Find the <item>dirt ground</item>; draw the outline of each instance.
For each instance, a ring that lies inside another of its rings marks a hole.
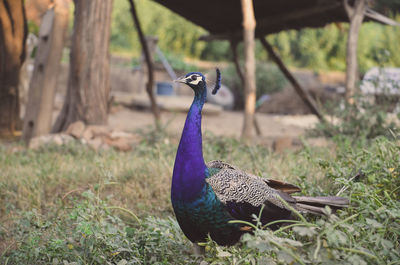
[[[294,142],[300,142],[299,139],[304,136],[306,130],[313,127],[317,121],[316,117],[308,114],[304,115],[288,115],[257,113],[257,120],[262,133],[261,136],[256,137],[256,141],[260,141],[271,145],[276,141],[280,139],[289,139],[290,145]],[[108,123],[110,127],[132,132],[149,127],[154,125],[154,119],[151,113],[148,109],[142,109],[128,108],[116,100],[109,116]],[[133,96],[131,95],[143,94],[145,81],[143,74],[140,70],[135,70],[122,64],[128,62],[113,62],[111,69],[111,94],[122,93],[122,98],[126,99],[126,95]],[[209,132],[219,136],[227,136],[240,137],[243,121],[243,113],[241,112],[219,110],[217,113],[212,112],[210,113],[205,112],[203,118],[203,132]],[[181,109],[180,111],[163,111],[161,122],[168,132],[179,135],[183,127],[186,115],[186,111]],[[68,65],[62,65],[58,79],[53,120],[55,120],[62,106],[66,89],[68,74]],[[184,100],[179,97],[180,105],[189,108],[192,96],[189,89],[178,87],[176,94],[182,96],[190,96]],[[160,81],[169,80],[170,78],[162,69],[156,72],[156,81]],[[288,98],[293,99],[293,94]],[[321,140],[309,140],[319,142]],[[288,105],[287,101],[284,105]]]
[[[260,139],[264,142],[272,142],[280,138],[289,138],[298,139],[304,135],[306,130],[314,126],[318,119],[313,115],[286,115],[257,113],[257,120],[261,130],[262,135],[256,139]],[[243,121],[243,113],[239,112],[222,110],[216,113],[212,112],[203,111],[203,131],[208,131],[216,135],[239,137],[241,133]],[[127,108],[118,106],[111,111],[109,118],[109,126],[123,130],[132,131],[154,125],[154,120],[152,114],[148,109],[144,110],[139,110],[132,108]],[[112,94],[122,93],[119,98],[125,99],[125,103],[130,100],[131,95],[139,93],[143,94],[144,88],[144,81],[140,71],[136,71],[128,70],[123,67],[114,67],[112,70]],[[180,134],[184,124],[187,110],[182,110],[174,112],[166,111],[162,112],[162,123],[169,132],[176,134]],[[186,87],[180,87],[175,94],[182,96],[176,99],[180,101],[180,105],[189,108],[192,100],[192,92]],[[163,81],[171,79],[161,70],[156,71],[156,81]],[[204,109],[207,110],[207,102]],[[115,101],[121,103],[120,99]],[[189,97],[184,99],[184,95]],[[292,94],[289,98],[293,98]]]
[[[258,123],[262,133],[258,138],[264,141],[270,142],[282,138],[290,138],[295,140],[305,135],[306,129],[312,128],[318,120],[314,115],[298,115],[294,116],[286,115],[276,115],[257,113],[256,115]],[[241,133],[243,121],[243,112],[222,111],[218,114],[209,114],[203,115],[203,123],[202,130],[213,133],[214,135],[225,136],[239,137]],[[112,112],[109,116],[108,122],[110,127],[128,131],[135,131],[154,125],[154,119],[152,113],[146,110],[134,110],[120,106],[114,108]],[[163,112],[161,121],[168,132],[179,135],[183,128],[186,116],[186,113],[180,112]]]

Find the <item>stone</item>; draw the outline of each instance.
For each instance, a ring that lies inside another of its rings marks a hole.
[[[126,152],[132,150],[132,147],[128,139],[124,138],[119,138],[113,139],[109,137],[104,139],[104,142],[110,146],[114,147],[116,150]]]
[[[93,139],[87,141],[88,145],[96,151],[102,146],[103,142],[101,138],[99,137],[97,137]]]
[[[114,130],[110,133],[109,137],[112,139],[123,138],[128,138],[130,139],[135,138],[135,135],[131,133],[126,132],[119,130]]]
[[[106,126],[98,125],[90,125],[85,129],[92,131],[90,132],[94,135],[91,137],[95,137],[102,136],[100,137],[108,136],[110,131]]]
[[[70,135],[76,138],[81,138],[82,135],[85,129],[85,124],[81,121],[79,120],[69,125],[65,133]]]
[[[54,135],[53,136],[51,142],[57,145],[62,145],[63,143],[63,138],[60,136],[62,135],[56,134]]]
[[[63,144],[67,144],[72,142],[76,140],[71,136],[67,134],[63,133],[61,133],[59,134],[62,139],[63,143]]]
[[[291,137],[287,136],[282,136],[284,137],[278,137],[273,143],[273,150],[276,152],[280,153],[286,150],[291,148],[293,145],[293,140]]]
[[[49,135],[44,135],[32,138],[29,143],[28,148],[31,149],[37,149],[45,145],[52,144],[61,145],[69,143],[75,139],[71,136],[66,134],[47,134]]]
[[[87,127],[84,131],[82,135],[82,138],[86,140],[87,141],[88,141],[94,138],[94,136],[93,132],[91,128]]]
[[[34,150],[39,148],[43,143],[43,140],[41,136],[37,137],[35,137],[30,140],[29,143],[28,148],[30,149],[34,149]]]

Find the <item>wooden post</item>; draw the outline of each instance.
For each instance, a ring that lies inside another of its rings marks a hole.
[[[346,80],[345,85],[346,89],[345,94],[346,101],[350,104],[354,104],[354,96],[355,92],[358,73],[357,51],[358,39],[359,31],[361,26],[367,6],[367,0],[355,0],[352,8],[347,0],[343,0],[347,15],[348,15],[350,25],[349,28],[347,43],[346,60]]]
[[[241,0],[243,19],[243,35],[244,39],[245,59],[244,89],[245,93],[245,103],[244,120],[242,132],[242,137],[249,139],[253,137],[254,133],[254,118],[256,98],[256,85],[255,70],[256,66],[255,61],[255,31],[256,23],[253,6],[253,0]]]
[[[233,56],[233,60],[237,73],[238,74],[241,81],[242,88],[244,85],[245,80],[243,72],[240,65],[238,56],[237,51],[237,41],[233,40],[230,40],[230,45],[232,52]],[[256,115],[254,115],[254,124],[256,132],[258,136],[262,135],[262,133],[256,117]]]
[[[156,126],[158,129],[160,118],[160,111],[155,98],[153,89],[154,85],[154,69],[152,60],[147,42],[143,33],[133,0],[129,0],[131,14],[136,27],[145,57],[146,63],[148,70],[148,81],[146,86],[146,90],[151,102],[151,107],[153,114],[155,118]]]
[[[281,59],[278,54],[274,51],[272,47],[265,38],[260,38],[260,40],[262,44],[267,51],[271,58],[277,65],[285,76],[289,81],[291,83],[295,90],[307,106],[309,107],[313,114],[315,114],[320,120],[324,121],[324,117],[323,116],[319,111],[315,102],[314,101],[309,95],[301,86],[290,72]]]
[[[22,139],[28,144],[31,138],[37,136],[49,133],[51,129],[55,90],[59,67],[64,46],[65,36],[68,28],[69,8],[69,0],[55,0],[53,6],[48,9],[41,21],[41,25],[39,35],[39,41],[38,48],[35,59],[35,64],[34,69],[30,83],[28,101],[25,114]]]

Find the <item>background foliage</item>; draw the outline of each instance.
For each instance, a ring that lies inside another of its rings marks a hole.
[[[197,40],[200,36],[207,33],[205,30],[191,23],[158,4],[147,0],[135,0],[145,35],[154,35],[159,37],[159,47],[165,52],[174,53],[178,55],[209,60],[230,60],[231,56],[229,43],[225,41],[203,42]],[[346,42],[348,25],[344,23],[332,24],[320,29],[305,29],[298,31],[286,31],[267,37],[279,51],[284,61],[292,66],[308,68],[316,70],[345,70],[345,64]],[[371,67],[382,63],[382,54],[387,54],[383,62],[388,66],[400,66],[400,54],[397,49],[400,42],[400,28],[371,23],[365,23],[361,29],[359,44],[359,54],[360,72],[363,73]],[[140,56],[140,47],[129,10],[128,2],[124,0],[115,0],[113,10],[111,46],[114,52],[129,54],[135,56]],[[267,58],[267,54],[258,42],[256,52],[257,58],[262,60]],[[395,19],[400,22],[400,15],[396,15]]]

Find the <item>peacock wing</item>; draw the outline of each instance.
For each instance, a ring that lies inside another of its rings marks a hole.
[[[286,205],[282,202],[282,199],[291,204],[295,204],[295,199],[288,194],[270,187],[265,179],[247,173],[235,167],[220,161],[214,161],[206,165],[217,166],[213,168],[209,168],[210,175],[206,180],[218,198],[225,206],[225,208],[234,219],[253,222],[253,215],[258,216],[263,206],[263,213],[261,217],[261,222],[265,224],[278,219],[289,219],[290,215],[290,211]]]
[[[206,164],[211,174],[206,178],[207,183],[211,186],[217,197],[222,203],[229,204],[228,202],[241,203],[245,203],[256,207],[260,207],[267,202],[272,204],[281,208],[286,208],[279,197],[280,197],[290,203],[295,201],[291,196],[284,192],[276,190],[268,185],[269,181],[259,177],[245,172],[222,161],[212,161]]]
[[[246,173],[244,174],[250,175],[255,178],[258,178],[263,180],[271,188],[289,194],[297,192],[300,192],[301,190],[298,186],[285,182],[277,180],[270,179],[264,178],[260,178],[256,176]],[[228,169],[232,169],[236,170],[240,172],[241,170],[236,167],[225,162],[220,160],[214,160],[209,162],[205,165],[210,169],[212,169],[212,175],[213,175],[221,170]]]

